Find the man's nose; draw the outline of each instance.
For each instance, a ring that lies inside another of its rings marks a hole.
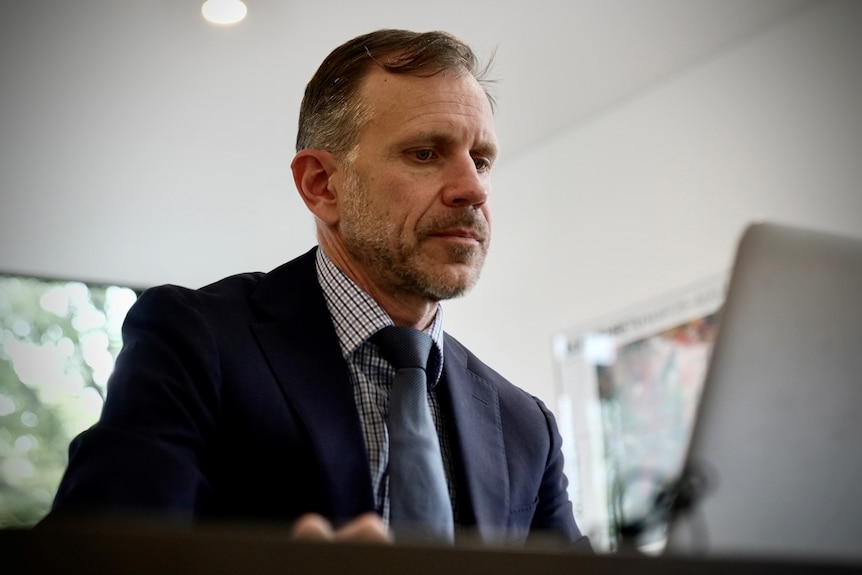
[[[445,188],[443,194],[443,200],[446,205],[453,207],[464,207],[468,206],[479,207],[487,201],[490,191],[490,180],[488,174],[479,171],[476,166],[476,162],[471,156],[461,158],[447,167]]]

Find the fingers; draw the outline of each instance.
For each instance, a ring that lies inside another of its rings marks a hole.
[[[393,537],[379,516],[374,513],[366,513],[353,520],[336,531],[334,535],[334,540],[341,542],[380,543],[393,543]]]
[[[291,538],[304,541],[334,541],[334,531],[329,521],[319,514],[309,513],[299,517],[294,523],[291,532]]]
[[[291,537],[296,540],[305,541],[330,542],[386,543],[393,543],[393,537],[379,516],[374,513],[365,513],[336,530],[332,526],[330,522],[321,515],[310,513],[301,516],[295,521],[291,531]]]

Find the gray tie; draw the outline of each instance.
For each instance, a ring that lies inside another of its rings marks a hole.
[[[381,355],[397,370],[391,391],[388,423],[389,435],[389,461],[390,521],[397,539],[420,539],[441,542],[452,542],[454,535],[453,516],[447,486],[439,442],[427,400],[426,365],[433,342],[428,335],[413,328],[390,326],[376,333],[373,340],[379,347]]]

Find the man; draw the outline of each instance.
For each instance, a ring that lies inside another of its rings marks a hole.
[[[390,540],[389,519],[387,416],[392,370],[370,337],[387,325],[407,326],[427,332],[433,340],[429,399],[437,430],[455,522],[489,542],[519,541],[531,534],[554,534],[570,542],[581,539],[567,495],[559,435],[552,415],[539,400],[514,387],[443,331],[440,301],[464,294],[478,278],[490,240],[489,177],[497,152],[492,104],[472,50],[449,34],[383,30],[355,38],[333,51],[309,83],[301,109],[293,175],[298,192],[315,218],[319,247],[269,273],[236,275],[196,291],[167,285],[147,291],[129,313],[124,328],[124,350],[119,356],[101,419],[71,444],[69,467],[57,494],[52,517],[78,513],[157,513],[190,520],[229,519],[290,521],[298,538]]]

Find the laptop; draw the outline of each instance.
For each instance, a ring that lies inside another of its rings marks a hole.
[[[666,553],[714,556],[808,559],[862,564],[862,238],[845,237],[773,223],[758,223],[746,228],[739,245],[686,459],[686,470],[674,492]]]

